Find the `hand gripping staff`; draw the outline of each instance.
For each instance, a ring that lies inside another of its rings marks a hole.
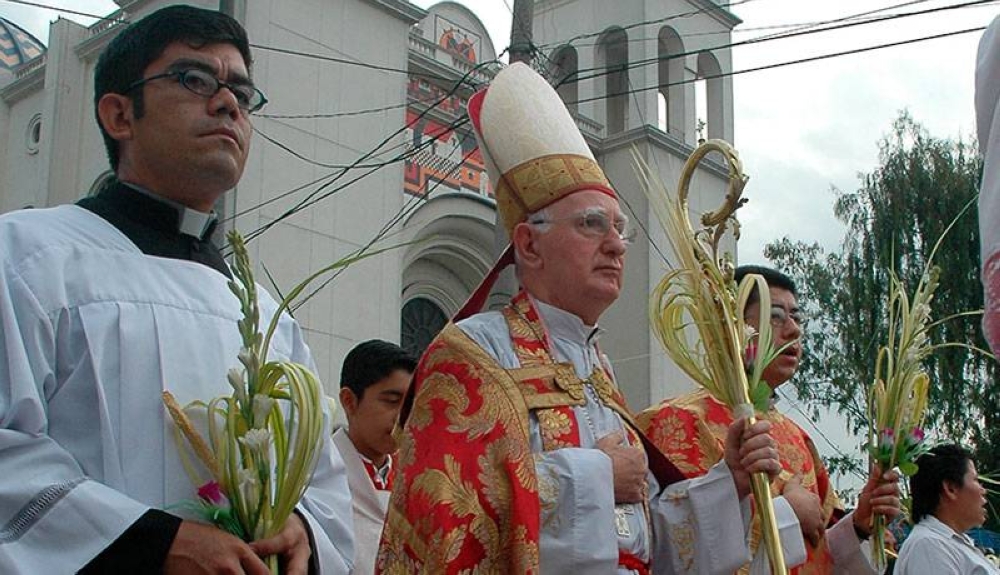
[[[773,348],[768,285],[760,275],[747,275],[738,286],[734,279],[734,267],[731,254],[720,254],[719,244],[730,225],[737,240],[740,226],[733,213],[746,201],[741,195],[747,180],[735,150],[725,141],[712,139],[699,146],[684,164],[678,184],[676,200],[635,149],[633,153],[634,166],[651,206],[664,229],[677,259],[677,268],[667,271],[651,295],[650,312],[653,329],[670,357],[691,377],[718,400],[731,408],[735,417],[746,417],[749,424],[755,423],[755,411],[766,411],[771,391],[761,377],[764,369],[784,348]],[[699,163],[711,152],[722,154],[729,171],[728,189],[722,207],[701,216],[701,228],[695,231],[688,217],[689,185]],[[772,572],[783,575],[787,573],[778,533],[769,479],[765,473],[755,473],[751,478],[752,491]],[[745,322],[745,308],[755,286],[759,294],[759,332]]]

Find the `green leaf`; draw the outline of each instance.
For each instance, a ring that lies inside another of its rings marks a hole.
[[[910,477],[917,473],[918,467],[916,463],[912,462],[903,462],[899,464],[899,469],[901,473],[905,476]]]
[[[751,391],[750,395],[752,404],[757,412],[762,413],[767,412],[770,407],[771,388],[765,381],[759,381]]]

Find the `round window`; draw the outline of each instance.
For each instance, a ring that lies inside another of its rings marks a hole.
[[[29,153],[33,154],[38,152],[41,136],[41,114],[35,114],[28,123],[26,134],[26,146]]]

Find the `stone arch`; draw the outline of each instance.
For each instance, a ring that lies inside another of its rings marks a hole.
[[[430,317],[426,312],[436,307],[447,319],[454,315],[486,274],[495,258],[494,250],[495,209],[492,200],[474,194],[457,192],[438,195],[425,202],[406,221],[409,239],[415,241],[403,256],[401,306],[404,311],[412,312],[415,306],[422,313],[405,315],[401,323],[401,339],[410,337],[422,326],[404,325],[406,321],[421,317]]]
[[[684,44],[679,34],[672,27],[665,26],[660,29],[658,36],[658,96],[663,99],[662,107],[658,106],[663,114],[658,123],[665,131],[676,136],[683,141],[685,137],[685,128],[687,121],[687,109],[685,99],[685,85],[680,83],[685,79],[685,56],[679,56],[685,52]]]
[[[572,45],[565,45],[556,50],[551,60],[550,77],[553,84],[568,109],[575,114],[578,110],[577,101],[579,97],[577,74],[579,63],[577,50]]]
[[[629,55],[628,36],[625,30],[615,27],[604,30],[597,43],[595,63],[598,74],[598,94],[603,95],[604,113],[604,123],[609,136],[626,130],[628,126],[629,96],[629,82],[628,73]]]
[[[703,133],[706,138],[724,138],[724,97],[723,93],[724,85],[721,75],[721,67],[716,57],[709,50],[698,53],[697,64],[697,75],[700,80],[704,80],[706,111],[706,128]]]

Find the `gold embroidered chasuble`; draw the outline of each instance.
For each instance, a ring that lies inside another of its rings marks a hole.
[[[505,369],[454,324],[449,324],[429,347],[418,366],[410,396],[400,416],[398,472],[380,548],[377,573],[477,573],[534,574],[539,572],[540,501],[539,484],[530,447],[529,410],[537,416],[544,451],[580,445],[579,425],[572,406],[585,405],[584,386],[572,365],[553,362],[550,345],[537,313],[526,293],[521,292],[503,312],[521,368]],[[633,420],[610,376],[599,368],[588,380],[602,401],[629,422]],[[640,434],[626,426],[631,444],[642,445]]]
[[[729,408],[717,401],[704,389],[662,403],[637,414],[636,418],[641,428],[658,448],[690,478],[704,474],[724,456],[724,442],[728,427],[735,420]],[[830,482],[828,473],[810,437],[793,421],[773,408],[759,417],[772,423],[771,435],[778,446],[783,470],[771,484],[772,495],[780,495],[786,482],[797,474],[801,475],[803,486],[819,496],[826,525],[831,526],[844,515],[842,506]],[[807,560],[804,564],[789,571],[794,575],[833,574],[833,561],[825,537],[816,548],[806,542]],[[751,525],[751,548],[755,553],[760,542],[759,520],[755,516]],[[740,572],[749,572],[746,565]]]

